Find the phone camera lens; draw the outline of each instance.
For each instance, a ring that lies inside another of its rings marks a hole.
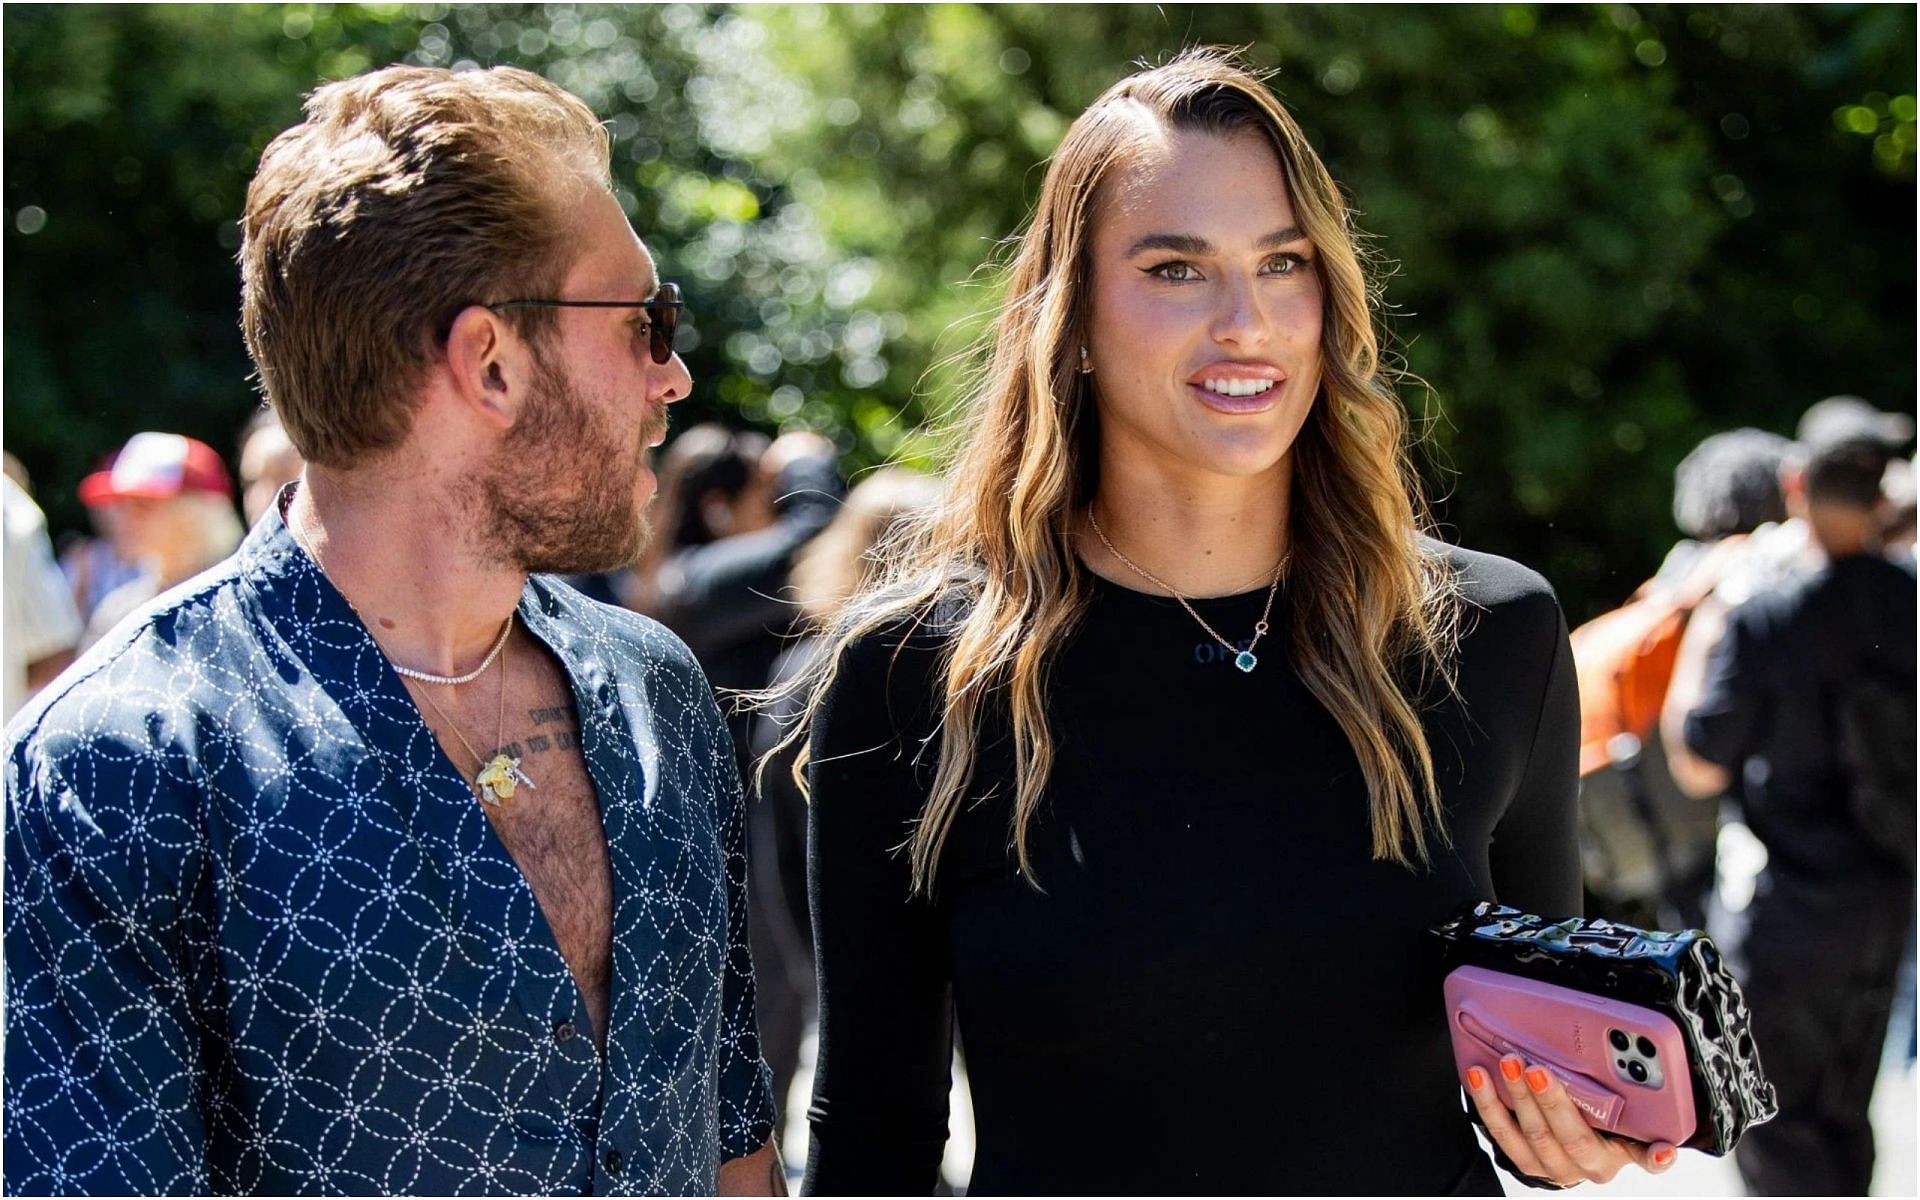
[[[1615,1050],[1623,1052],[1629,1048],[1630,1040],[1627,1034],[1623,1030],[1615,1029],[1609,1032],[1609,1041]]]
[[[1649,1038],[1642,1036],[1637,1039],[1636,1046],[1642,1056],[1648,1058],[1657,1057],[1657,1049],[1655,1045]]]
[[[1628,1063],[1628,1073],[1636,1083],[1645,1083],[1649,1075],[1647,1067],[1642,1062],[1634,1061]]]

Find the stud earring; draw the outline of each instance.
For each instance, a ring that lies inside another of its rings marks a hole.
[[[1088,348],[1083,344],[1079,349],[1080,360],[1079,373],[1084,375],[1092,373],[1092,368],[1090,364]]]

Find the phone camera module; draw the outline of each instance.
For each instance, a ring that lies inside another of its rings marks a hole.
[[[1628,1050],[1630,1045],[1630,1039],[1624,1031],[1618,1029],[1614,1029],[1609,1032],[1609,1039],[1610,1043],[1616,1051],[1624,1052]]]
[[[1633,1080],[1638,1083],[1645,1083],[1649,1077],[1648,1070],[1645,1064],[1637,1060],[1628,1062],[1628,1071]]]
[[[1642,1036],[1636,1040],[1636,1046],[1642,1056],[1648,1058],[1657,1057],[1657,1047],[1648,1037]]]

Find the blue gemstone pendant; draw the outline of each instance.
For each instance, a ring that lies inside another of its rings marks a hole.
[[[1239,652],[1234,661],[1234,665],[1244,673],[1251,673],[1257,664],[1257,657],[1249,650]]]

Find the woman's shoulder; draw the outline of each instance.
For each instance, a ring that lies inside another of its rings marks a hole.
[[[1470,608],[1491,612],[1508,609],[1524,611],[1558,611],[1557,597],[1551,584],[1538,572],[1512,559],[1422,536],[1421,549],[1431,558],[1440,562],[1456,582],[1461,599]]]

